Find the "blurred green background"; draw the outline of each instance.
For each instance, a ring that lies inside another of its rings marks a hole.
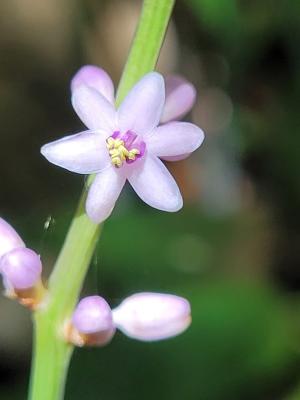
[[[106,223],[84,289],[85,293],[103,295],[114,307],[126,296],[139,291],[158,291],[175,293],[187,297],[192,305],[193,323],[188,331],[179,337],[160,343],[146,344],[131,340],[118,333],[107,348],[76,350],[70,370],[66,394],[66,400],[122,399],[223,400],[233,399],[292,400],[300,399],[300,316],[299,214],[300,84],[300,2],[289,0],[178,0],[158,65],[162,74],[179,73],[191,80],[198,88],[198,100],[189,118],[204,129],[206,136],[205,144],[190,159],[169,165],[181,187],[185,200],[184,209],[176,214],[163,213],[144,205],[129,187],[122,195],[112,216]],[[39,154],[40,145],[83,128],[70,105],[69,79],[82,64],[91,63],[104,67],[118,83],[141,6],[141,1],[129,0],[0,0],[0,183],[0,214],[13,224],[29,246],[41,253],[47,276],[58,253],[84,182],[82,177],[50,165]],[[18,305],[2,297],[0,301],[0,399],[25,399],[30,369],[31,335],[30,315]]]

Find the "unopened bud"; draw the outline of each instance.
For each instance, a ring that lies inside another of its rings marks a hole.
[[[90,296],[81,300],[78,304],[72,316],[72,320],[68,325],[65,333],[66,333],[67,340],[78,346],[91,345],[103,346],[111,340],[115,332],[115,328],[113,322],[111,309],[107,302],[101,296]]]
[[[6,285],[8,281],[8,283],[13,289],[18,290],[22,290],[31,288],[35,286],[40,279],[42,268],[40,257],[32,250],[28,248],[16,248],[3,255],[0,261],[0,271],[5,279]]]
[[[42,264],[39,256],[32,250],[28,248],[16,248],[3,255],[0,260],[0,272],[3,278],[3,283],[6,290],[6,297],[15,298],[23,305],[32,309],[36,308],[40,303],[45,293],[45,289],[41,281]]]
[[[125,299],[117,308],[113,310],[113,319],[115,324],[123,333],[132,338],[144,341],[153,341],[165,339],[175,336],[183,332],[191,324],[190,305],[186,299],[173,295],[147,292],[133,295]]]

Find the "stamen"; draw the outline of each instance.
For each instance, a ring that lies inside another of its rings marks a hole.
[[[112,163],[115,167],[120,168],[124,162],[128,163],[132,163],[138,159],[138,158],[142,157],[145,151],[145,143],[142,141],[137,141],[137,135],[130,131],[127,131],[124,135],[119,132],[115,132],[106,140],[107,146]]]

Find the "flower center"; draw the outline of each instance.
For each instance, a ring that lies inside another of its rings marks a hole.
[[[134,162],[143,156],[145,152],[146,144],[142,140],[138,139],[138,136],[134,132],[128,131],[122,135],[118,130],[106,140],[107,146],[112,163],[115,167],[120,168],[123,164],[125,162],[129,164]]]

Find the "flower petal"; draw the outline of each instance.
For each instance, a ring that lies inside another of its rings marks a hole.
[[[196,96],[196,90],[194,86],[189,82],[183,78],[179,76],[172,75],[166,77],[165,81],[166,87],[166,99],[163,111],[160,122],[165,123],[177,119],[177,120],[181,118],[190,111],[193,106],[195,102]]]
[[[161,115],[165,99],[165,91],[163,78],[159,73],[151,72],[143,77],[130,91],[120,106],[118,111],[119,129],[123,132],[130,130],[141,135],[149,132],[158,125]]]
[[[182,197],[178,187],[174,179],[163,163],[157,157],[147,153],[142,160],[138,161],[139,165],[133,165],[131,172],[128,176],[128,180],[138,195],[143,201],[151,206],[160,210],[172,212],[178,211],[183,205]]]
[[[204,133],[200,128],[193,124],[186,122],[173,122],[159,126],[154,131],[153,129],[152,133],[144,137],[148,150],[153,154],[159,157],[170,156],[177,156],[193,152],[200,146],[204,139]]]
[[[190,155],[190,153],[185,153],[187,154],[183,154],[176,156],[169,156],[159,157],[163,160],[171,162],[174,162],[183,160],[189,157]]]
[[[116,201],[123,187],[126,180],[126,176],[124,172],[120,169],[111,166],[100,172],[95,178],[89,190],[86,202],[86,210],[87,214],[94,223],[99,223],[105,220],[111,213],[114,207]]]
[[[25,246],[24,242],[23,241],[11,225],[7,223],[4,219],[0,217],[0,258],[5,254],[10,251],[16,248],[24,248]]]
[[[63,138],[44,145],[41,149],[42,155],[49,161],[54,164],[64,168],[70,171],[82,174],[88,174],[102,170],[110,165],[110,160],[105,140],[107,135],[105,132],[100,132],[86,131],[77,134],[64,137]]]
[[[72,103],[75,110],[77,114],[82,121],[88,128],[92,130],[101,129],[111,133],[115,130],[116,126],[115,122],[116,118],[116,113],[113,105],[99,92],[95,89],[84,85],[79,85],[74,91],[72,97]]]
[[[103,69],[96,66],[90,65],[86,65],[79,69],[79,70],[74,76],[71,82],[71,91],[74,92],[79,86],[84,85],[93,88],[102,94],[110,103],[114,104],[114,85],[109,75]]]

